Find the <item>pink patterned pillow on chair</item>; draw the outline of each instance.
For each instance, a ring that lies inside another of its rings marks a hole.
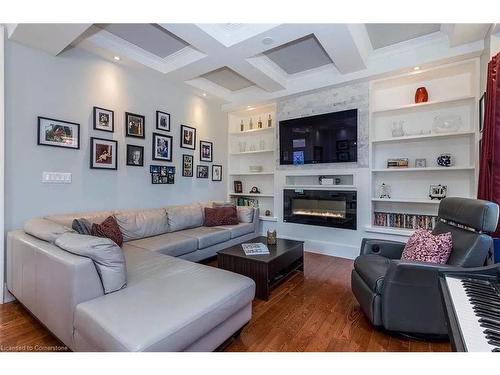
[[[404,260],[412,260],[433,263],[445,264],[450,256],[452,249],[452,237],[450,232],[437,235],[432,234],[430,231],[419,229],[410,237],[403,251],[401,259]]]

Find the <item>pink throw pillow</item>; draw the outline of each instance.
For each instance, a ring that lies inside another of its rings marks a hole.
[[[450,232],[442,234],[434,235],[429,231],[420,229],[415,231],[413,235],[409,239],[403,251],[401,259],[404,260],[410,260],[442,264],[446,263],[452,251],[452,237]]]

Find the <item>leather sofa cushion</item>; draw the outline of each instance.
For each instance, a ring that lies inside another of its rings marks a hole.
[[[198,249],[202,249],[231,239],[231,233],[229,229],[225,229],[221,227],[199,227],[182,231],[182,235],[188,236],[197,239],[198,243]]]
[[[24,231],[29,234],[35,237],[48,242],[53,243],[57,238],[65,233],[72,232],[74,231],[71,228],[49,220],[42,218],[34,218],[27,221],[24,226]]]
[[[134,246],[151,251],[157,252],[163,254],[173,256],[179,256],[198,250],[198,240],[195,238],[182,235],[182,232],[173,232],[151,237],[128,242]]]
[[[191,205],[173,206],[166,207],[165,209],[167,213],[169,226],[169,231],[173,232],[191,228],[199,227],[203,225],[203,210],[201,205],[196,203]]]
[[[254,224],[252,223],[240,223],[236,225],[228,225],[216,227],[217,228],[229,230],[231,233],[231,239],[236,238],[252,232],[254,231]]]
[[[390,264],[390,259],[377,255],[362,255],[357,257],[354,262],[354,267],[360,276],[371,290],[377,293],[381,293],[383,286],[383,281]]]
[[[78,219],[82,218],[87,220],[94,225],[94,223],[99,224],[103,222],[106,218],[113,215],[115,213],[112,211],[96,211],[98,212],[78,213],[68,214],[52,215],[44,217],[47,219],[68,227],[72,227],[72,222],[74,219]]]
[[[125,260],[122,249],[114,242],[110,239],[85,235],[74,233],[66,233],[57,238],[55,245],[62,249],[74,254],[89,258],[93,261],[101,280],[105,293],[110,293],[121,289],[126,286],[126,271]]]
[[[225,321],[252,301],[255,291],[255,284],[251,279],[237,274],[172,257],[161,255],[143,250],[126,248],[125,254],[129,271],[129,283],[128,287],[116,293],[79,304],[75,312],[75,330],[86,342],[103,351],[181,351]]]
[[[124,241],[129,241],[159,235],[168,232],[168,220],[166,212],[164,208],[157,209],[125,211],[116,212],[114,215],[122,233]]]

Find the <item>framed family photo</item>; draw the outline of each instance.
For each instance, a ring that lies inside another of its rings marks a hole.
[[[110,132],[114,132],[114,111],[94,106],[93,109],[93,129],[103,131]]]
[[[204,165],[197,165],[197,178],[202,178],[206,179],[208,178],[209,170],[208,166]]]
[[[127,112],[126,111],[125,116],[126,136],[128,137],[145,138],[145,117],[141,115]]]
[[[170,114],[165,112],[160,111],[156,111],[156,129],[159,130],[166,131],[170,132]]]
[[[196,129],[185,125],[181,125],[181,140],[180,147],[188,149],[195,150],[196,140]]]
[[[172,136],[169,136],[157,133],[153,133],[152,150],[153,151],[152,158],[153,160],[166,161],[172,161]]]
[[[212,181],[222,181],[222,165],[212,165]]]
[[[80,124],[71,122],[43,117],[38,117],[38,132],[37,143],[38,145],[58,147],[73,149],[80,149]]]
[[[127,166],[134,166],[143,167],[144,165],[144,148],[143,146],[133,145],[127,144],[127,151],[126,149],[127,158],[126,162]]]
[[[191,155],[184,154],[182,159],[182,176],[185,177],[193,177],[193,156]]]
[[[117,141],[92,137],[90,139],[90,169],[102,169],[117,170],[117,148],[118,144]]]
[[[213,144],[212,142],[204,141],[200,141],[200,161],[208,162],[212,162],[213,160]]]

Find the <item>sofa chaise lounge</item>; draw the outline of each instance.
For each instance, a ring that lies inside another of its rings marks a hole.
[[[247,220],[236,225],[216,227],[203,227],[205,204],[198,203],[187,205],[135,211],[114,211],[48,216],[26,225],[24,230],[9,232],[7,243],[7,285],[10,292],[61,341],[73,351],[212,351],[236,333],[250,320],[255,289],[254,281],[246,277],[195,262],[214,256],[218,250],[255,237],[258,231],[258,208],[246,212]],[[111,214],[116,218],[124,237],[122,249],[126,267],[126,288],[106,294],[97,265],[92,259],[66,251],[55,244],[61,234],[69,232],[73,218],[84,218],[93,223],[100,223]]]

